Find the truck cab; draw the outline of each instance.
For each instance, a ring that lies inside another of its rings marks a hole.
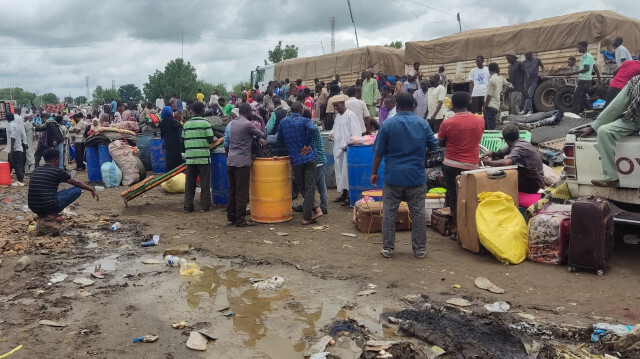
[[[620,182],[620,186],[616,188],[610,187],[598,187],[591,184],[592,179],[602,179],[602,161],[597,146],[597,138],[595,134],[587,137],[582,137],[579,131],[587,125],[571,129],[567,135],[564,150],[564,170],[572,197],[576,198],[585,195],[595,195],[603,197],[622,205],[631,205],[635,207],[640,204],[640,150],[640,136],[637,132],[629,136],[624,137],[616,144],[615,160]]]

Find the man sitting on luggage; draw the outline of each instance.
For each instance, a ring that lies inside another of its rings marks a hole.
[[[525,193],[536,193],[541,189],[545,189],[543,166],[541,157],[531,143],[519,137],[519,129],[516,125],[508,124],[502,129],[502,135],[508,146],[495,152],[491,151],[487,153],[483,156],[483,163],[490,166],[503,166],[518,165],[518,191]]]
[[[94,188],[87,185],[72,178],[63,170],[58,166],[61,160],[59,151],[55,149],[47,149],[43,154],[45,165],[35,169],[31,176],[28,192],[28,207],[40,217],[49,220],[54,220],[61,221],[59,214],[68,206],[80,197],[83,189],[91,192],[92,195],[98,202],[99,198]],[[75,186],[58,192],[58,186],[60,182],[65,182]]]
[[[615,161],[615,154],[616,144],[619,139],[640,130],[640,75],[634,77],[625,85],[621,91],[590,125],[586,127],[582,130],[582,136],[586,137],[590,135],[595,131],[597,134],[598,149],[601,157],[604,176],[602,180],[592,180],[593,185],[601,187],[615,187],[619,186],[619,182],[617,169]]]

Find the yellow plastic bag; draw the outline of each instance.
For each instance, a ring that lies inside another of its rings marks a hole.
[[[166,191],[170,193],[184,193],[185,189],[186,175],[183,173],[181,173],[161,184],[161,187]]]
[[[527,250],[527,225],[523,217],[514,204],[512,197],[502,192],[483,192],[478,195],[479,204],[476,211],[476,218],[477,228],[481,244],[501,262],[505,263],[516,264],[521,263],[526,258]]]
[[[183,276],[199,276],[203,274],[203,271],[201,271],[196,263],[185,263],[181,265],[179,273]]]

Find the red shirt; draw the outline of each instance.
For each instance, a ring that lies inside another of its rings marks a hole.
[[[473,169],[478,167],[479,157],[479,147],[485,127],[485,122],[483,118],[469,112],[461,112],[448,119],[444,120],[439,129],[438,136],[438,140],[446,140],[446,151],[444,164],[453,167],[467,169]]]
[[[630,79],[640,74],[640,61],[634,60],[630,60],[622,63],[619,69],[614,78],[610,82],[609,86],[614,88],[621,89],[625,86]]]

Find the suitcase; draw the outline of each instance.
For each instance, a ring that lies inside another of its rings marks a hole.
[[[603,198],[595,196],[582,196],[572,206],[571,215],[572,219],[568,263],[570,272],[574,272],[576,268],[581,268],[593,270],[599,275],[603,274],[614,245],[614,225],[613,216],[610,210],[609,202]]]
[[[476,170],[462,172],[456,180],[457,186],[457,235],[459,244],[465,249],[474,253],[481,253],[481,247],[477,230],[475,217],[478,204],[477,195],[483,192],[501,192],[505,193],[513,198],[514,203],[518,204],[518,181],[517,166],[508,166],[504,167],[485,168]]]
[[[549,206],[546,210],[540,212],[529,221],[528,232],[528,243],[527,258],[532,261],[540,263],[553,264],[567,264],[570,237],[571,223],[571,205],[556,205]]]
[[[358,226],[359,230],[365,233],[374,233],[382,231],[382,212],[383,202],[364,202],[355,204],[356,214],[356,223]],[[401,202],[399,206],[395,221],[396,225],[396,231],[408,230],[411,229],[411,225],[408,206],[405,202]]]
[[[431,226],[435,231],[444,236],[449,236],[451,233],[451,228],[452,220],[451,209],[448,207],[438,209],[434,209],[431,216]]]

